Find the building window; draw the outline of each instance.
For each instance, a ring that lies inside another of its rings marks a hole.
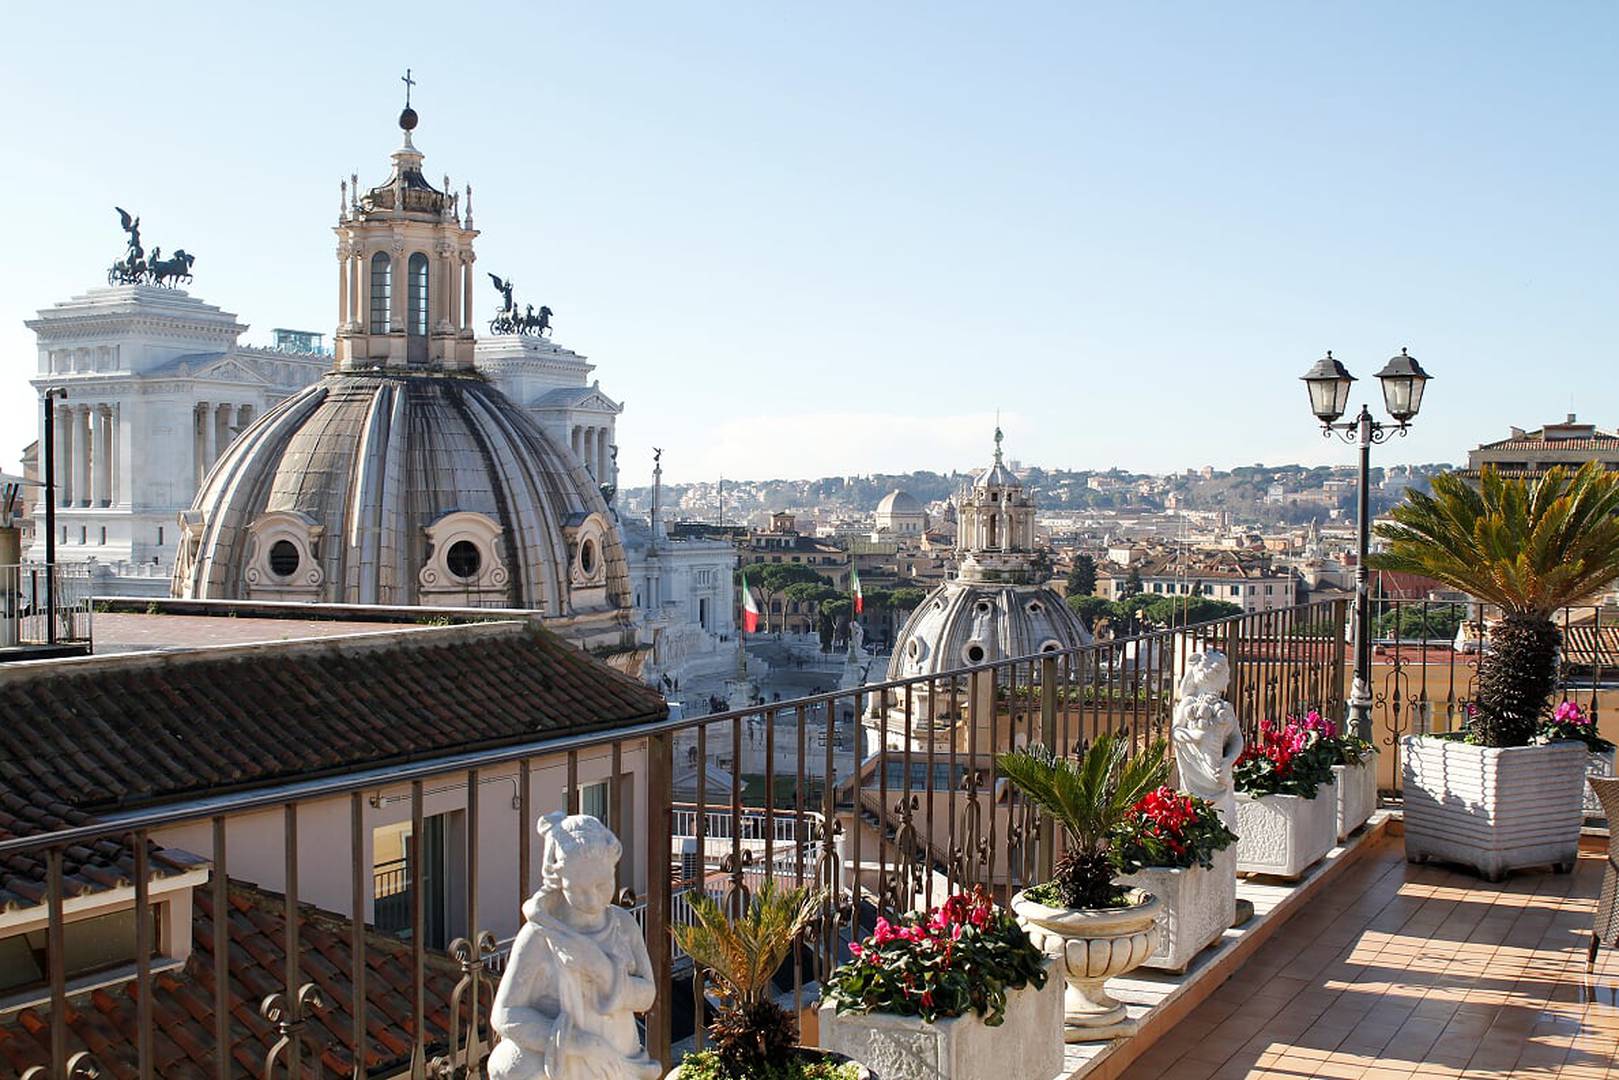
[[[580,788],[580,798],[579,807],[581,813],[595,817],[605,824],[611,824],[608,820],[608,781],[603,780],[598,782],[583,784]]]
[[[387,253],[379,251],[372,257],[370,277],[370,333],[390,333],[392,283],[391,278],[391,259]]]
[[[1265,591],[1267,596],[1274,594],[1274,585],[1267,584],[1265,587]]]
[[[87,526],[81,525],[79,543],[82,545],[87,544]]]
[[[106,526],[100,526],[100,545],[105,546],[107,542],[107,530]]]
[[[467,540],[458,540],[451,545],[446,554],[445,561],[450,573],[461,579],[470,579],[476,575],[481,565],[481,555],[476,545]]]
[[[425,253],[417,252],[411,255],[408,262],[407,324],[408,333],[415,336],[426,336],[428,329],[428,304],[429,262]]]
[[[135,908],[131,907],[68,923],[64,929],[65,960],[64,971],[69,980],[134,963],[136,956],[134,941],[136,926]],[[48,981],[46,927],[0,938],[0,993],[45,986]],[[163,904],[154,904],[148,909],[152,924],[150,939],[154,958],[160,955]]]
[[[165,543],[164,536],[164,526],[157,526],[157,545],[161,546]]]

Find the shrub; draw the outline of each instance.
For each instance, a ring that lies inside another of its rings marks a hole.
[[[1119,826],[1114,835],[1114,859],[1123,873],[1130,873],[1146,867],[1188,868],[1193,866],[1212,867],[1212,855],[1236,842],[1237,836],[1227,828],[1213,804],[1204,799],[1161,786],[1136,803],[1129,818]]]

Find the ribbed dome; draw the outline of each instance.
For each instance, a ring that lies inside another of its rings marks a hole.
[[[919,514],[923,512],[923,507],[917,499],[904,490],[894,490],[883,497],[877,507],[876,513],[880,515],[887,514]]]
[[[912,613],[900,633],[888,668],[889,679],[899,679],[1089,644],[1092,637],[1061,597],[1045,587],[1022,585],[992,585],[955,580],[942,583]]]
[[[560,616],[628,607],[628,575],[616,529],[596,484],[516,404],[478,377],[441,374],[331,374],[257,420],[221,456],[184,519],[184,536],[174,582],[175,596],[199,598],[318,600],[324,602],[522,607]]]

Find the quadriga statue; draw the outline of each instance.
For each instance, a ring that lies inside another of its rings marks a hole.
[[[518,933],[492,1007],[491,1025],[500,1038],[486,1066],[490,1080],[658,1080],[662,1067],[644,1052],[634,1018],[651,1007],[656,995],[649,957],[639,928],[628,911],[612,903],[615,867],[623,851],[618,838],[593,816],[553,813],[540,818],[537,828],[544,839],[541,889],[522,906],[526,922]]]
[[[1225,655],[1216,649],[1190,654],[1178,688],[1178,700],[1173,713],[1172,736],[1181,789],[1214,803],[1228,829],[1236,829],[1236,809],[1233,767],[1244,748],[1244,739],[1234,710],[1224,696],[1229,684],[1229,667]]]

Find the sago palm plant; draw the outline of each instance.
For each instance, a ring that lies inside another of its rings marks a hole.
[[[779,1067],[790,1057],[798,1037],[796,1019],[774,1002],[770,991],[773,978],[805,928],[821,913],[822,892],[811,888],[783,889],[768,879],[760,885],[739,918],[729,919],[716,901],[701,893],[690,894],[694,924],[670,926],[671,934],[682,949],[718,980],[723,1001],[722,1012],[710,1029],[721,1072],[736,1079],[765,1075],[769,1069]]]
[[[1107,732],[1099,736],[1078,759],[1060,758],[1042,744],[996,756],[997,767],[1017,788],[1063,827],[1067,848],[1053,869],[1054,906],[1091,909],[1120,906],[1125,892],[1113,884],[1112,833],[1127,818],[1135,804],[1166,781],[1168,773],[1166,744],[1158,740],[1131,758],[1126,740]]]
[[[1453,473],[1434,477],[1432,495],[1413,491],[1375,531],[1390,546],[1368,561],[1372,568],[1419,574],[1444,582],[1500,609],[1503,617],[1490,630],[1489,645],[1479,663],[1476,709],[1469,723],[1469,740],[1492,748],[1525,745],[1535,737],[1555,690],[1559,632],[1554,619],[1560,609],[1588,599],[1619,578],[1619,476],[1591,461],[1572,474],[1557,466],[1537,479],[1507,478],[1486,466],[1475,488]]]

